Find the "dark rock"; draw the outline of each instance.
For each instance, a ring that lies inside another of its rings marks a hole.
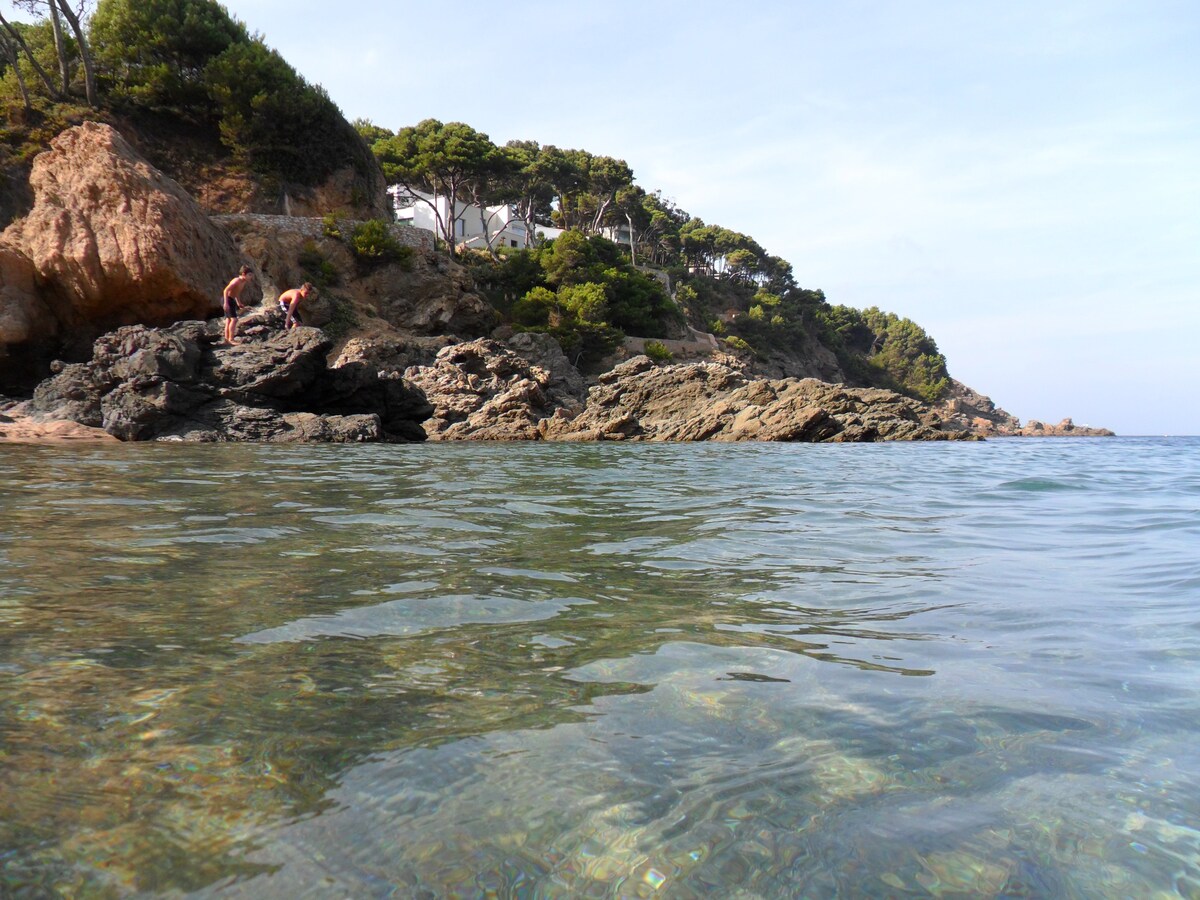
[[[324,361],[332,343],[321,331],[305,327],[281,331],[260,323],[246,330],[258,331],[233,347],[218,343],[220,324],[191,321],[163,329],[129,326],[97,338],[90,363],[68,364],[38,386],[23,413],[43,419],[65,419],[100,428],[123,440],[256,441],[281,442],[312,441],[350,442],[424,439],[420,423],[433,410],[424,395],[396,373],[384,375],[361,364],[329,369]]]

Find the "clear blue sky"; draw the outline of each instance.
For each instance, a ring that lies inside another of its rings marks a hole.
[[[953,375],[1021,418],[1105,425],[1123,434],[1200,434],[1200,16],[1198,0],[865,0],[723,3],[693,0],[465,4],[363,0],[335,5],[322,0],[231,0],[226,6],[311,81],[323,85],[345,114],[395,129],[428,117],[468,123],[500,143],[517,137],[624,158],[646,190],[658,189],[694,216],[751,235],[770,252],[791,262],[799,285],[823,289],[831,302],[882,308],[917,321],[938,341]]]

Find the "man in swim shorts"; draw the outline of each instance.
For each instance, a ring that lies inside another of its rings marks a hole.
[[[253,278],[253,274],[249,266],[243,264],[237,276],[233,278],[225,288],[223,294],[224,333],[225,341],[230,345],[240,343],[235,339],[237,327],[238,311],[244,307],[240,297],[246,286]]]
[[[311,283],[306,282],[300,288],[287,290],[280,294],[278,300],[280,310],[285,314],[284,329],[304,324],[297,313],[301,301],[308,298],[315,290]]]

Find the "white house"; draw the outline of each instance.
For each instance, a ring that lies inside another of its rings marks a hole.
[[[538,226],[536,235],[529,236],[526,224],[516,216],[511,205],[505,204],[481,208],[473,204],[459,202],[454,205],[454,238],[458,245],[478,249],[503,246],[516,248],[530,246],[540,239],[552,239],[563,232],[558,228]],[[418,192],[412,192],[399,185],[392,185],[387,189],[392,198],[396,221],[431,231],[440,238],[442,233],[438,220],[445,222],[449,217],[449,202],[447,198]]]

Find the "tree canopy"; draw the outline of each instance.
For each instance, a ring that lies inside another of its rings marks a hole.
[[[357,168],[376,165],[362,137],[347,122],[322,88],[309,84],[296,70],[215,0],[99,0],[84,30],[81,16],[90,0],[13,0],[17,5],[43,18],[31,25],[0,21],[0,91],[20,98],[25,106],[65,103],[82,93],[89,104],[136,116],[143,112],[177,117],[215,136],[250,170],[278,181],[314,185],[349,162]]]

